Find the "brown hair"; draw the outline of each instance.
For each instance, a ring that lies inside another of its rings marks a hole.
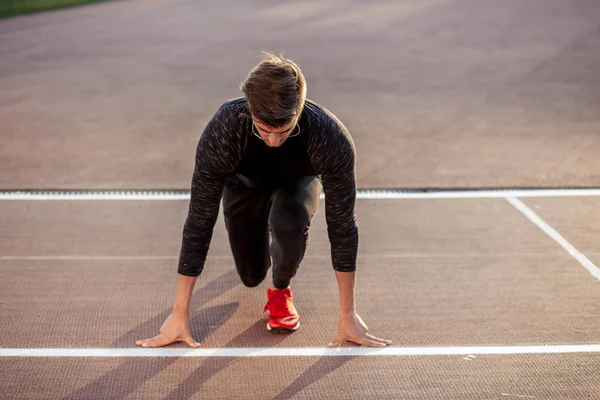
[[[304,106],[306,95],[306,84],[304,76],[298,65],[291,60],[279,55],[264,52],[261,62],[252,69],[247,78],[240,87],[246,97],[250,113],[264,124],[276,128],[287,124],[300,114]]]

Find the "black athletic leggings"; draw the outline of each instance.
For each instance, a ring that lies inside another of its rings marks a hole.
[[[321,180],[316,176],[304,177],[295,182],[275,188],[249,187],[236,174],[228,177],[223,196],[223,203],[225,222],[233,255],[238,273],[245,286],[254,287],[260,284],[265,278],[268,270],[271,266],[271,257],[273,264],[273,285],[278,289],[286,288],[296,273],[305,253],[308,244],[310,223],[317,209],[322,188]]]

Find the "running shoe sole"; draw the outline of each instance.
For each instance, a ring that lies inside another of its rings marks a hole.
[[[291,328],[275,327],[276,328],[271,327],[269,323],[267,321],[267,329],[269,332],[276,333],[291,333],[297,330],[300,326],[300,322],[298,322],[295,326]]]

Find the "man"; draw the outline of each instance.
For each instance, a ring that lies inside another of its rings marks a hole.
[[[322,188],[325,194],[325,210],[333,264],[339,289],[340,303],[339,333],[328,346],[337,346],[346,340],[365,346],[384,347],[392,342],[371,335],[355,310],[354,296],[358,233],[355,217],[355,149],[350,135],[341,122],[326,109],[306,98],[306,83],[300,68],[291,60],[265,53],[263,59],[250,73],[241,87],[245,97],[225,102],[208,123],[198,142],[188,215],[184,227],[178,270],[177,288],[172,313],[162,325],[159,336],[135,342],[142,347],[159,347],[181,340],[193,347],[201,346],[192,337],[189,330],[189,304],[194,285],[203,268],[222,198],[226,226],[237,271],[243,283],[249,287],[257,286],[263,281],[272,264],[272,284],[267,293],[268,300],[263,311],[269,311],[267,330],[275,332],[294,332],[300,325],[299,316],[294,306],[290,283],[303,259],[308,241],[310,222],[317,208]]]

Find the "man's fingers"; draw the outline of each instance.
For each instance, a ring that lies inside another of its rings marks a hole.
[[[376,341],[366,338],[365,339],[364,338],[360,344],[360,345],[368,347],[386,347],[386,344],[381,342]]]
[[[383,343],[372,340],[365,337],[361,337],[357,338],[348,338],[346,339],[347,341],[355,344],[360,346],[371,347],[383,347],[387,346]]]
[[[370,339],[365,336],[365,337],[353,339],[349,338],[347,340],[358,345],[368,347],[386,347],[385,343],[380,342]]]
[[[383,343],[387,345],[392,344],[392,341],[390,340],[380,338],[367,333],[366,337],[371,340]]]
[[[156,347],[161,347],[169,344],[173,342],[174,341],[170,340],[163,335],[159,336],[159,337],[144,344],[143,347],[147,347],[151,348]]]
[[[150,348],[155,347],[159,347],[167,345],[172,343],[174,341],[170,339],[169,339],[165,336],[162,334],[150,339],[141,345],[143,346],[141,347],[148,347]]]
[[[332,342],[328,344],[328,347],[337,347],[342,343],[343,339],[339,336],[338,335]]]
[[[136,341],[136,345],[141,346],[150,342],[161,336],[159,335],[156,336],[151,338]]]
[[[196,342],[191,336],[187,336],[184,340],[184,342],[188,345],[193,348],[197,348],[201,347],[200,343]]]
[[[344,340],[354,343],[358,345],[370,347],[385,347],[393,342],[389,340],[379,338],[367,333],[364,337],[360,338],[355,338],[355,339],[348,337],[344,339],[342,336],[339,336],[330,343],[329,342],[328,347],[336,347],[340,345]]]

